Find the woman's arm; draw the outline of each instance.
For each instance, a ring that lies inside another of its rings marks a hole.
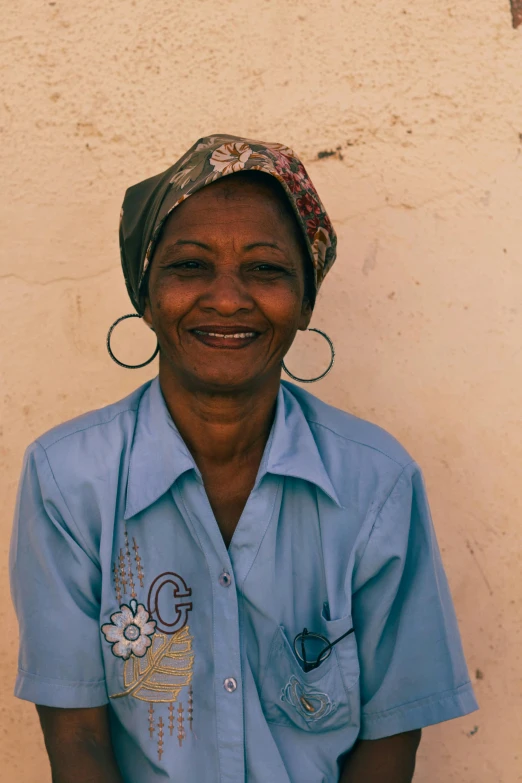
[[[53,783],[123,783],[114,755],[111,741],[107,707],[80,709],[64,709],[37,705],[38,712],[51,765]]]
[[[357,742],[353,749],[345,760],[339,783],[411,783],[414,774],[416,754],[421,738],[421,730],[415,730],[376,740],[364,740]]]

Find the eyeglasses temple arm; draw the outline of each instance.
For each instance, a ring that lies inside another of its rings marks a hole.
[[[301,636],[301,648],[302,652],[303,664],[305,671],[307,670],[308,664],[306,656],[305,641],[305,637],[308,633],[307,627],[306,629],[305,627]]]
[[[354,628],[353,627],[350,629],[337,639],[330,643],[329,643],[327,648],[325,649],[330,649],[338,643],[349,635],[354,632]]]

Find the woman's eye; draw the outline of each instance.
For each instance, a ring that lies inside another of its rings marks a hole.
[[[178,262],[170,264],[168,268],[175,271],[196,271],[202,268],[202,264],[198,261],[192,260],[186,260],[188,261]]]
[[[254,267],[254,271],[268,272],[275,273],[281,273],[286,271],[279,266],[268,263],[264,263],[262,264],[258,264]]]
[[[179,264],[178,266],[182,267],[183,268],[187,268],[192,269],[199,268],[200,264],[200,263],[196,261],[190,260],[191,261],[186,261]]]

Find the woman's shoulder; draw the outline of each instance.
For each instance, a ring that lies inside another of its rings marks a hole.
[[[53,451],[70,450],[76,444],[81,445],[81,449],[86,449],[91,444],[94,449],[101,443],[116,446],[126,439],[127,434],[133,432],[137,413],[142,396],[150,386],[150,381],[135,390],[127,397],[103,407],[90,411],[66,421],[52,428],[38,437],[32,445],[37,445],[43,448],[46,452]]]
[[[320,443],[337,451],[342,443],[343,451],[349,450],[361,456],[365,453],[375,456],[380,455],[385,462],[390,461],[402,469],[413,461],[412,457],[400,442],[390,432],[376,424],[329,404],[302,388],[285,381],[284,385],[297,400],[316,438]]]
[[[70,530],[76,530],[82,542],[93,555],[97,552],[102,522],[102,508],[113,507],[127,467],[135,430],[137,413],[143,396],[150,384],[145,384],[127,397],[110,405],[89,412],[56,426],[36,439],[26,450],[20,484],[20,496],[26,502],[32,502],[35,509],[54,508],[38,518],[44,521],[56,514]]]

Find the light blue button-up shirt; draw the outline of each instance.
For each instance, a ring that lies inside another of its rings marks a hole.
[[[59,426],[37,440],[26,453],[19,493],[11,553],[12,590],[20,625],[20,652],[16,696],[39,704],[58,707],[95,707],[109,703],[114,750],[126,783],[166,781],[224,783],[334,783],[339,777],[338,759],[359,739],[376,739],[464,715],[477,708],[464,659],[455,615],[435,536],[419,467],[393,438],[378,427],[327,405],[293,384],[281,383],[274,422],[254,486],[227,551],[207,497],[201,475],[171,418],[156,378],[122,401]],[[319,667],[305,673],[296,654],[293,639],[305,628],[333,642],[353,627],[355,631],[337,643]]]

